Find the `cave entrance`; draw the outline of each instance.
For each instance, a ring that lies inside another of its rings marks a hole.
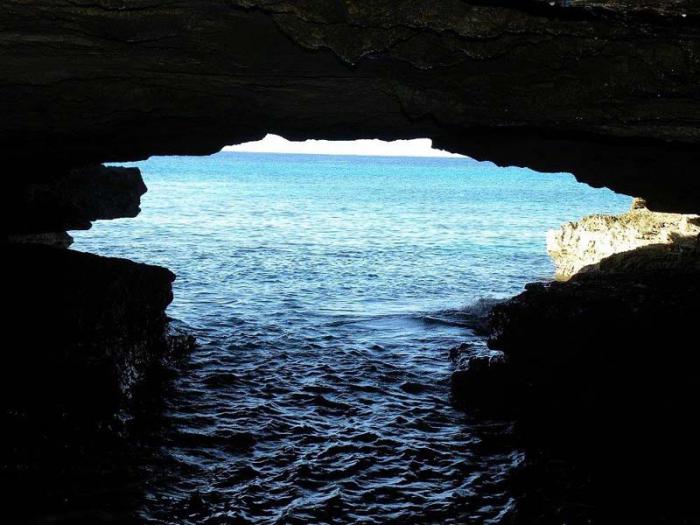
[[[506,297],[518,292],[527,281],[550,278],[553,269],[545,250],[545,231],[591,213],[617,213],[629,208],[630,198],[577,183],[571,174],[541,174],[525,168],[505,168],[431,148],[430,139],[389,142],[374,140],[340,142],[322,141],[291,142],[269,134],[263,141],[230,147],[209,157],[158,157],[132,164],[140,168],[149,190],[143,197],[141,214],[135,219],[97,222],[91,230],[76,233],[75,249],[158,264],[170,268],[178,275],[171,315],[198,326],[202,315],[213,318],[269,316],[306,309],[344,314],[393,314],[397,312],[433,312],[454,309],[484,297]]]
[[[430,508],[431,518],[479,515],[486,522],[506,513],[510,503],[504,475],[514,464],[513,452],[478,452],[478,462],[466,461],[481,429],[449,403],[450,352],[488,352],[479,328],[489,301],[517,293],[527,281],[551,277],[553,269],[545,251],[545,230],[591,212],[617,212],[629,207],[629,198],[578,184],[570,174],[543,174],[431,151],[426,141],[388,145],[374,141],[334,146],[331,151],[288,150],[294,145],[278,140],[278,152],[236,148],[207,157],[160,157],[137,163],[149,188],[137,219],[97,223],[92,230],[77,233],[73,248],[167,266],[177,274],[170,313],[197,335],[199,343],[166,402],[167,438],[158,450],[158,465],[146,491],[145,518],[191,513],[191,494],[198,494],[199,522],[233,505],[246,516],[264,522],[282,515],[308,523],[354,512],[358,519],[412,521]],[[234,496],[220,497],[222,485]],[[455,489],[465,496],[452,499]],[[377,486],[388,496],[377,496]]]

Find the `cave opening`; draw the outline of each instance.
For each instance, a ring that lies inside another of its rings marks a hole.
[[[545,244],[547,231],[557,229],[562,223],[592,214],[615,214],[628,210],[631,197],[578,183],[572,175],[540,173],[526,168],[502,167],[431,148],[429,138],[406,141],[316,141],[292,142],[269,135],[265,140],[224,149],[217,154],[201,157],[181,156],[159,157],[118,166],[139,168],[149,191],[141,197],[141,211],[136,218],[95,222],[90,229],[73,231],[73,249],[163,266],[176,272],[175,299],[170,312],[188,322],[196,320],[197,302],[222,303],[232,307],[241,295],[253,296],[262,284],[270,295],[291,300],[316,293],[316,304],[337,313],[436,311],[458,307],[483,297],[506,298],[518,292],[527,281],[551,279],[554,271]],[[269,299],[266,314],[284,309],[287,303]]]
[[[144,482],[141,515],[158,521],[174,514],[204,519],[223,512],[263,522],[285,516],[303,521],[345,516],[445,519],[454,516],[489,521],[511,512],[514,499],[507,486],[508,474],[522,461],[518,447],[508,445],[489,452],[473,448],[484,433],[507,432],[508,418],[480,422],[450,403],[450,375],[463,357],[496,355],[487,348],[483,327],[485,314],[495,302],[520,292],[526,282],[552,279],[554,270],[545,250],[545,232],[565,222],[594,212],[617,213],[628,209],[631,198],[580,184],[570,174],[545,174],[522,168],[504,168],[462,157],[314,154],[291,152],[224,151],[208,157],[155,157],[137,164],[149,189],[142,199],[142,212],[134,219],[98,222],[89,230],[75,233],[74,249],[166,266],[177,275],[169,313],[179,327],[197,335],[199,343],[164,401],[168,409],[156,419],[167,428],[157,460],[161,472]],[[459,498],[435,496],[456,490]]]
[[[487,523],[491,524],[700,523],[696,481],[699,459],[697,321],[700,317],[700,217],[700,110],[700,3],[693,1],[556,0],[336,1],[239,0],[155,2],[5,0],[1,6],[0,149],[6,174],[3,205],[4,318],[0,424],[6,442],[0,452],[6,523],[362,523]],[[204,158],[159,158],[127,167],[111,164],[162,155],[212,155],[224,146],[261,138],[266,129],[291,138],[430,137],[438,147],[504,166],[526,166],[541,173],[457,159],[314,158],[230,152]],[[558,174],[639,199],[628,209],[629,199],[579,186]],[[488,311],[488,345],[480,331],[483,311]],[[137,218],[144,188],[139,165],[150,188]]]

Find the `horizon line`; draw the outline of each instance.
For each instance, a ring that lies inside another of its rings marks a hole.
[[[228,146],[217,152],[220,153],[252,154],[255,155],[288,155],[311,156],[344,157],[367,157],[390,158],[429,158],[433,159],[456,160],[463,159],[478,162],[474,159],[465,155],[454,154],[454,156],[442,155],[420,155],[398,154],[372,154],[350,153],[335,153],[317,152],[313,153],[305,152],[291,152],[269,151],[256,151],[238,150],[226,149],[230,147]]]

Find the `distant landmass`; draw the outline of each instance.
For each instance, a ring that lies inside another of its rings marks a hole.
[[[366,139],[350,141],[309,140],[297,142],[288,140],[276,135],[268,134],[265,138],[259,141],[224,147],[223,151],[270,153],[336,155],[381,156],[418,157],[463,157],[465,156],[433,148],[431,139],[424,138],[407,140],[386,141],[375,139]]]

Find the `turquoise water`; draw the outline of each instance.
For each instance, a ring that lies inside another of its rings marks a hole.
[[[590,213],[620,213],[629,207],[631,198],[577,184],[572,175],[539,173],[456,158],[403,158],[220,153],[209,157],[157,157],[139,164],[149,190],[142,200],[142,213],[135,219],[99,222],[88,232],[75,232],[75,249],[163,265],[177,273],[170,315],[197,333],[200,343],[165,401],[165,424],[155,441],[158,468],[144,463],[143,500],[138,516],[153,523],[196,523],[218,519],[244,523],[423,523],[500,522],[515,508],[505,479],[519,459],[518,450],[485,451],[479,445],[483,433],[508,422],[483,422],[450,406],[448,349],[467,341],[475,352],[487,352],[483,338],[473,331],[490,301],[518,293],[526,282],[550,278],[554,269],[545,251],[545,230]]]
[[[170,311],[176,317],[197,324],[201,294],[225,295],[231,309],[243,314],[266,315],[289,306],[289,301],[304,303],[307,308],[341,314],[379,314],[426,311],[463,306],[482,296],[505,296],[518,292],[528,280],[549,278],[554,270],[545,250],[545,230],[590,213],[616,213],[628,209],[630,198],[580,184],[569,174],[540,174],[527,169],[503,168],[466,159],[400,158],[222,153],[209,157],[162,157],[139,163],[149,190],[142,200],[142,213],[136,219],[97,222],[89,232],[76,232],[76,248],[167,266],[177,272],[176,299]]]

